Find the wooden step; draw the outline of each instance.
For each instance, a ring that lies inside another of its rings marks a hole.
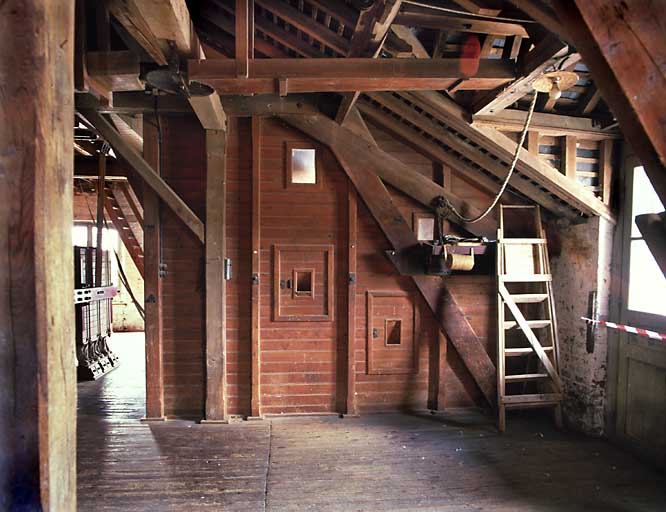
[[[525,382],[537,380],[550,379],[549,375],[544,373],[538,373],[534,374],[528,374],[506,375],[505,378],[505,382],[509,383],[512,382]]]
[[[522,348],[505,348],[505,357],[516,357],[530,355],[535,353],[532,347],[526,347]],[[554,347],[550,346],[545,346],[541,348],[546,352],[552,352]]]
[[[512,294],[511,296],[515,303],[539,303],[545,301],[548,297],[548,293],[529,293],[525,294]]]
[[[539,328],[543,328],[551,325],[551,320],[526,320],[529,327],[534,329]],[[509,330],[519,328],[517,321],[504,321],[504,329]]]
[[[546,244],[546,239],[542,238],[500,238],[499,242],[506,245],[541,245]]]

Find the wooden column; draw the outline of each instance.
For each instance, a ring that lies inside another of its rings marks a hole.
[[[260,206],[261,168],[260,164],[261,152],[261,145],[262,121],[260,117],[252,117],[252,124],[252,222],[251,287],[251,355],[252,359],[251,368],[251,416],[256,418],[261,417],[261,372],[260,329],[260,259],[261,255],[260,232],[260,221],[261,217]]]
[[[3,234],[0,238],[0,408],[0,510],[35,510],[73,512],[76,508],[76,379],[74,351],[73,258],[71,233],[73,218],[73,86],[74,2],[8,0],[0,4],[0,223]]]
[[[567,177],[575,181],[576,179],[576,156],[577,140],[576,136],[568,135],[561,138],[561,168]]]
[[[358,215],[357,217],[358,203],[357,194],[351,181],[349,181],[348,204],[348,265],[349,269],[348,288],[347,347],[347,366],[346,415],[357,415],[356,402],[356,375],[355,371],[356,361],[355,355],[356,329],[357,259],[358,227]]]
[[[163,326],[160,267],[161,254],[160,201],[156,193],[144,183],[143,191],[144,211],[144,268],[145,332],[146,382],[146,421],[162,421],[166,419],[164,405],[163,350]],[[159,174],[160,164],[160,154],[156,122],[154,118],[149,122],[144,123],[144,158]]]
[[[206,276],[206,393],[205,422],[227,422],[226,380],[226,289],[224,275],[226,208],[226,132],[219,130],[206,130],[207,174],[206,203],[206,234],[205,238]]]
[[[601,140],[599,148],[599,171],[602,190],[602,199],[605,204],[610,205],[611,197],[612,175],[612,158],[613,140]]]

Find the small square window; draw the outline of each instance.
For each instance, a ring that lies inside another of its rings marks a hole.
[[[314,269],[294,269],[293,274],[293,290],[294,296],[303,296],[314,297]]]
[[[315,161],[316,149],[301,149],[293,148],[291,151],[291,182],[295,184],[316,184],[316,165]]]
[[[392,345],[401,345],[401,329],[402,321],[399,319],[385,319],[385,343],[387,346]]]
[[[286,188],[294,188],[311,190],[321,185],[318,148],[314,145],[309,145],[306,143],[295,143],[287,142],[285,145],[286,164],[285,169],[285,184]]]
[[[435,219],[434,215],[415,212],[413,214],[413,230],[417,237],[418,241],[431,241],[435,239]]]

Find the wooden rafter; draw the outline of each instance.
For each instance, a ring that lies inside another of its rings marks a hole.
[[[523,26],[519,24],[477,19],[457,17],[446,15],[407,12],[398,14],[393,22],[397,25],[402,25],[410,27],[417,27],[460,32],[466,32],[504,36],[518,36],[526,38],[530,36]]]

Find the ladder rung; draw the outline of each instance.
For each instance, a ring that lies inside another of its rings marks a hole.
[[[502,238],[498,241],[502,244],[509,245],[515,245],[513,244],[522,245],[539,245],[546,244],[546,239],[542,238]]]
[[[551,274],[533,274],[515,275],[501,274],[497,277],[499,277],[500,282],[549,282],[553,280]]]
[[[515,294],[511,296],[515,303],[537,303],[545,301],[548,297],[548,293],[530,293],[526,294]]]
[[[516,357],[528,355],[535,353],[532,347],[526,347],[522,348],[505,348],[505,357]],[[545,346],[541,348],[546,352],[551,352],[554,348],[551,346]]]
[[[506,375],[505,378],[505,382],[523,382],[537,380],[548,379],[550,375],[543,373],[539,373],[535,374],[528,374]]]
[[[526,320],[528,326],[532,328],[541,328],[549,326],[552,322],[549,320]],[[504,330],[508,330],[520,327],[516,321],[504,321]]]

